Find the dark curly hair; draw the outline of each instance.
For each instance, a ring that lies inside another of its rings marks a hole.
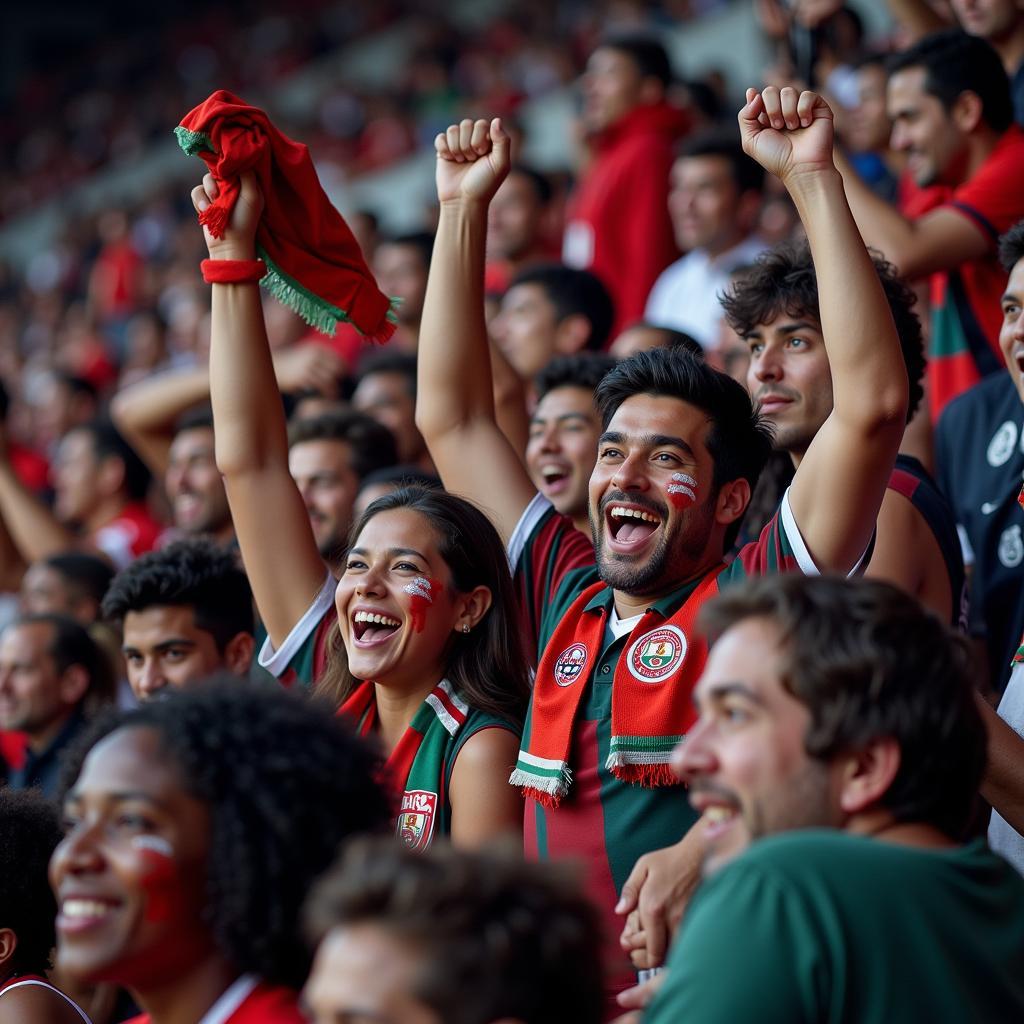
[[[504,717],[517,724],[522,721],[529,693],[529,672],[517,611],[517,604],[504,547],[490,519],[471,502],[442,490],[411,486],[398,489],[373,501],[352,529],[349,540],[350,548],[373,516],[397,509],[408,509],[423,515],[437,535],[439,551],[451,573],[454,588],[463,594],[480,585],[489,588],[493,604],[471,633],[454,635],[447,655],[446,678],[471,707]],[[317,684],[317,693],[339,706],[357,684],[348,669],[348,663],[336,620],[329,633],[328,646],[331,652],[325,672]]]
[[[301,936],[300,911],[309,886],[331,863],[341,842],[356,834],[386,830],[391,817],[390,801],[375,780],[380,760],[324,705],[281,690],[240,684],[235,677],[221,677],[191,691],[180,691],[127,712],[112,713],[93,723],[69,755],[61,785],[61,801],[78,778],[87,754],[102,739],[117,730],[142,727],[157,731],[163,749],[179,770],[189,793],[209,806],[211,825],[207,886],[206,921],[219,951],[236,967],[273,983],[299,989],[306,978],[311,959]]]
[[[1010,274],[1015,266],[1024,256],[1024,219],[1016,223],[999,238],[998,249],[998,256],[1001,264],[1006,273]]]
[[[726,319],[735,332],[744,338],[762,324],[770,323],[781,315],[811,319],[820,326],[821,318],[816,274],[808,242],[783,243],[762,254],[721,299]],[[871,255],[892,314],[899,339],[909,381],[908,422],[913,418],[923,396],[922,380],[924,375],[925,361],[921,322],[913,308],[917,300],[915,294],[898,275],[896,268],[875,250]]]
[[[528,1024],[598,1024],[604,1015],[600,946],[601,926],[595,909],[583,895],[573,871],[564,865],[527,863],[510,850],[473,853],[438,844],[418,853],[393,842],[358,840],[349,845],[339,863],[316,885],[306,907],[307,930],[312,942],[319,942],[334,927],[370,924],[383,929],[420,955],[424,966],[416,972],[412,995],[448,1024],[486,1024],[497,1019],[513,1019]]]
[[[898,773],[881,801],[898,822],[928,822],[952,839],[962,839],[973,814],[987,756],[986,730],[975,703],[968,643],[902,590],[878,580],[813,577],[787,573],[750,581],[727,591],[703,607],[697,625],[713,642],[727,630],[746,619],[766,619],[778,629],[782,652],[782,684],[811,714],[803,746],[810,757],[824,761],[862,749],[879,738],[893,738],[901,748]]]
[[[211,634],[219,652],[223,653],[229,642],[239,633],[254,633],[254,618],[250,585],[233,552],[205,537],[196,537],[175,542],[160,550],[144,554],[115,576],[102,602],[102,614],[107,620],[122,621],[128,612],[140,612],[154,606],[184,606],[193,608],[196,627]]]
[[[48,866],[51,855],[63,836],[56,806],[36,791],[16,791],[0,787],[0,927],[13,930],[17,938],[16,949],[7,967],[20,974],[43,974],[50,969],[50,957],[55,941],[56,902],[48,881]]]

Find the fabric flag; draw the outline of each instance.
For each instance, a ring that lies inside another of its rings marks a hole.
[[[251,106],[227,91],[218,90],[187,114],[174,132],[184,153],[201,156],[217,182],[220,194],[198,217],[214,237],[222,237],[240,192],[239,174],[253,170],[266,202],[256,236],[256,251],[268,269],[261,283],[281,302],[298,313],[311,326],[332,337],[338,322],[349,322],[371,340],[382,344],[395,332],[395,299],[390,300],[379,290],[350,229],[328,199],[318,179],[307,147],[290,139],[275,128],[264,111]]]

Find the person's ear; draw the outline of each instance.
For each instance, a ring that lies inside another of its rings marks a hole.
[[[565,317],[556,325],[555,348],[559,354],[570,355],[580,352],[586,347],[592,332],[592,326],[590,321],[583,313],[575,313]]]
[[[9,928],[0,928],[0,971],[13,958],[17,945],[17,937],[15,932]]]
[[[957,129],[964,134],[969,134],[977,129],[982,122],[984,114],[983,103],[979,95],[971,90],[962,91],[954,102],[950,111],[950,115]]]
[[[456,632],[461,633],[472,631],[482,619],[491,606],[493,598],[490,589],[484,586],[478,586],[467,594],[460,595],[457,605],[457,617],[454,628]]]
[[[749,482],[743,478],[738,478],[723,485],[719,492],[716,502],[715,515],[716,522],[727,525],[731,524],[742,517],[745,513],[751,499],[751,488]]]
[[[79,664],[72,664],[60,675],[59,692],[62,702],[73,708],[83,700],[89,688],[90,678],[87,669]]]
[[[884,737],[872,741],[862,749],[851,752],[843,758],[840,773],[839,805],[846,815],[853,815],[868,811],[879,805],[898,774],[901,762],[901,753],[898,742],[893,737]]]
[[[231,673],[238,676],[246,675],[250,670],[255,648],[255,640],[251,633],[243,632],[238,632],[226,645],[223,658],[225,667]]]

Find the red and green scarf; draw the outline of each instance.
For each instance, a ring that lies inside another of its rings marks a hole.
[[[218,184],[219,195],[198,217],[214,237],[222,237],[240,192],[239,174],[253,170],[266,203],[256,234],[256,250],[268,269],[260,284],[320,332],[333,336],[338,322],[350,322],[364,335],[377,342],[385,342],[395,330],[394,303],[378,290],[355,238],[322,189],[306,146],[292,141],[275,128],[263,110],[248,105],[228,91],[218,90],[187,114],[175,131],[180,146],[187,154],[201,156]]]
[[[449,741],[455,737],[469,714],[469,706],[455,693],[448,680],[442,680],[426,698],[383,767],[384,780],[401,801],[396,827],[397,836],[410,847],[423,850],[430,844],[439,818],[446,829],[446,751]],[[374,683],[366,681],[361,683],[343,703],[338,713],[353,721],[360,736],[370,735],[376,726],[377,712]]]
[[[703,669],[707,654],[706,642],[694,635],[693,624],[703,602],[717,592],[717,579],[724,566],[706,576],[676,612],[666,620],[657,610],[649,609],[630,633],[628,643],[617,663],[612,688],[610,752],[605,767],[623,781],[648,787],[678,784],[669,764],[672,752],[696,718],[691,693]],[[568,792],[572,781],[569,760],[573,728],[589,678],[602,651],[608,608],[592,613],[583,610],[606,585],[598,582],[584,590],[566,613],[547,644],[537,674],[523,745],[509,783],[524,788],[524,795],[554,808]]]

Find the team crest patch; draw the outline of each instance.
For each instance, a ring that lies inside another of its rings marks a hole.
[[[400,814],[397,819],[396,834],[405,845],[415,850],[425,849],[429,844],[432,837],[436,816],[438,797],[436,793],[419,790],[410,790],[403,794]]]
[[[588,650],[585,644],[579,643],[574,643],[563,651],[556,659],[553,668],[553,673],[556,684],[562,687],[566,687],[577,681],[583,674],[588,662]]]
[[[679,667],[686,655],[687,643],[685,636],[679,628],[667,624],[644,634],[631,645],[626,655],[628,669],[634,677],[644,682],[661,682],[673,674]]]

